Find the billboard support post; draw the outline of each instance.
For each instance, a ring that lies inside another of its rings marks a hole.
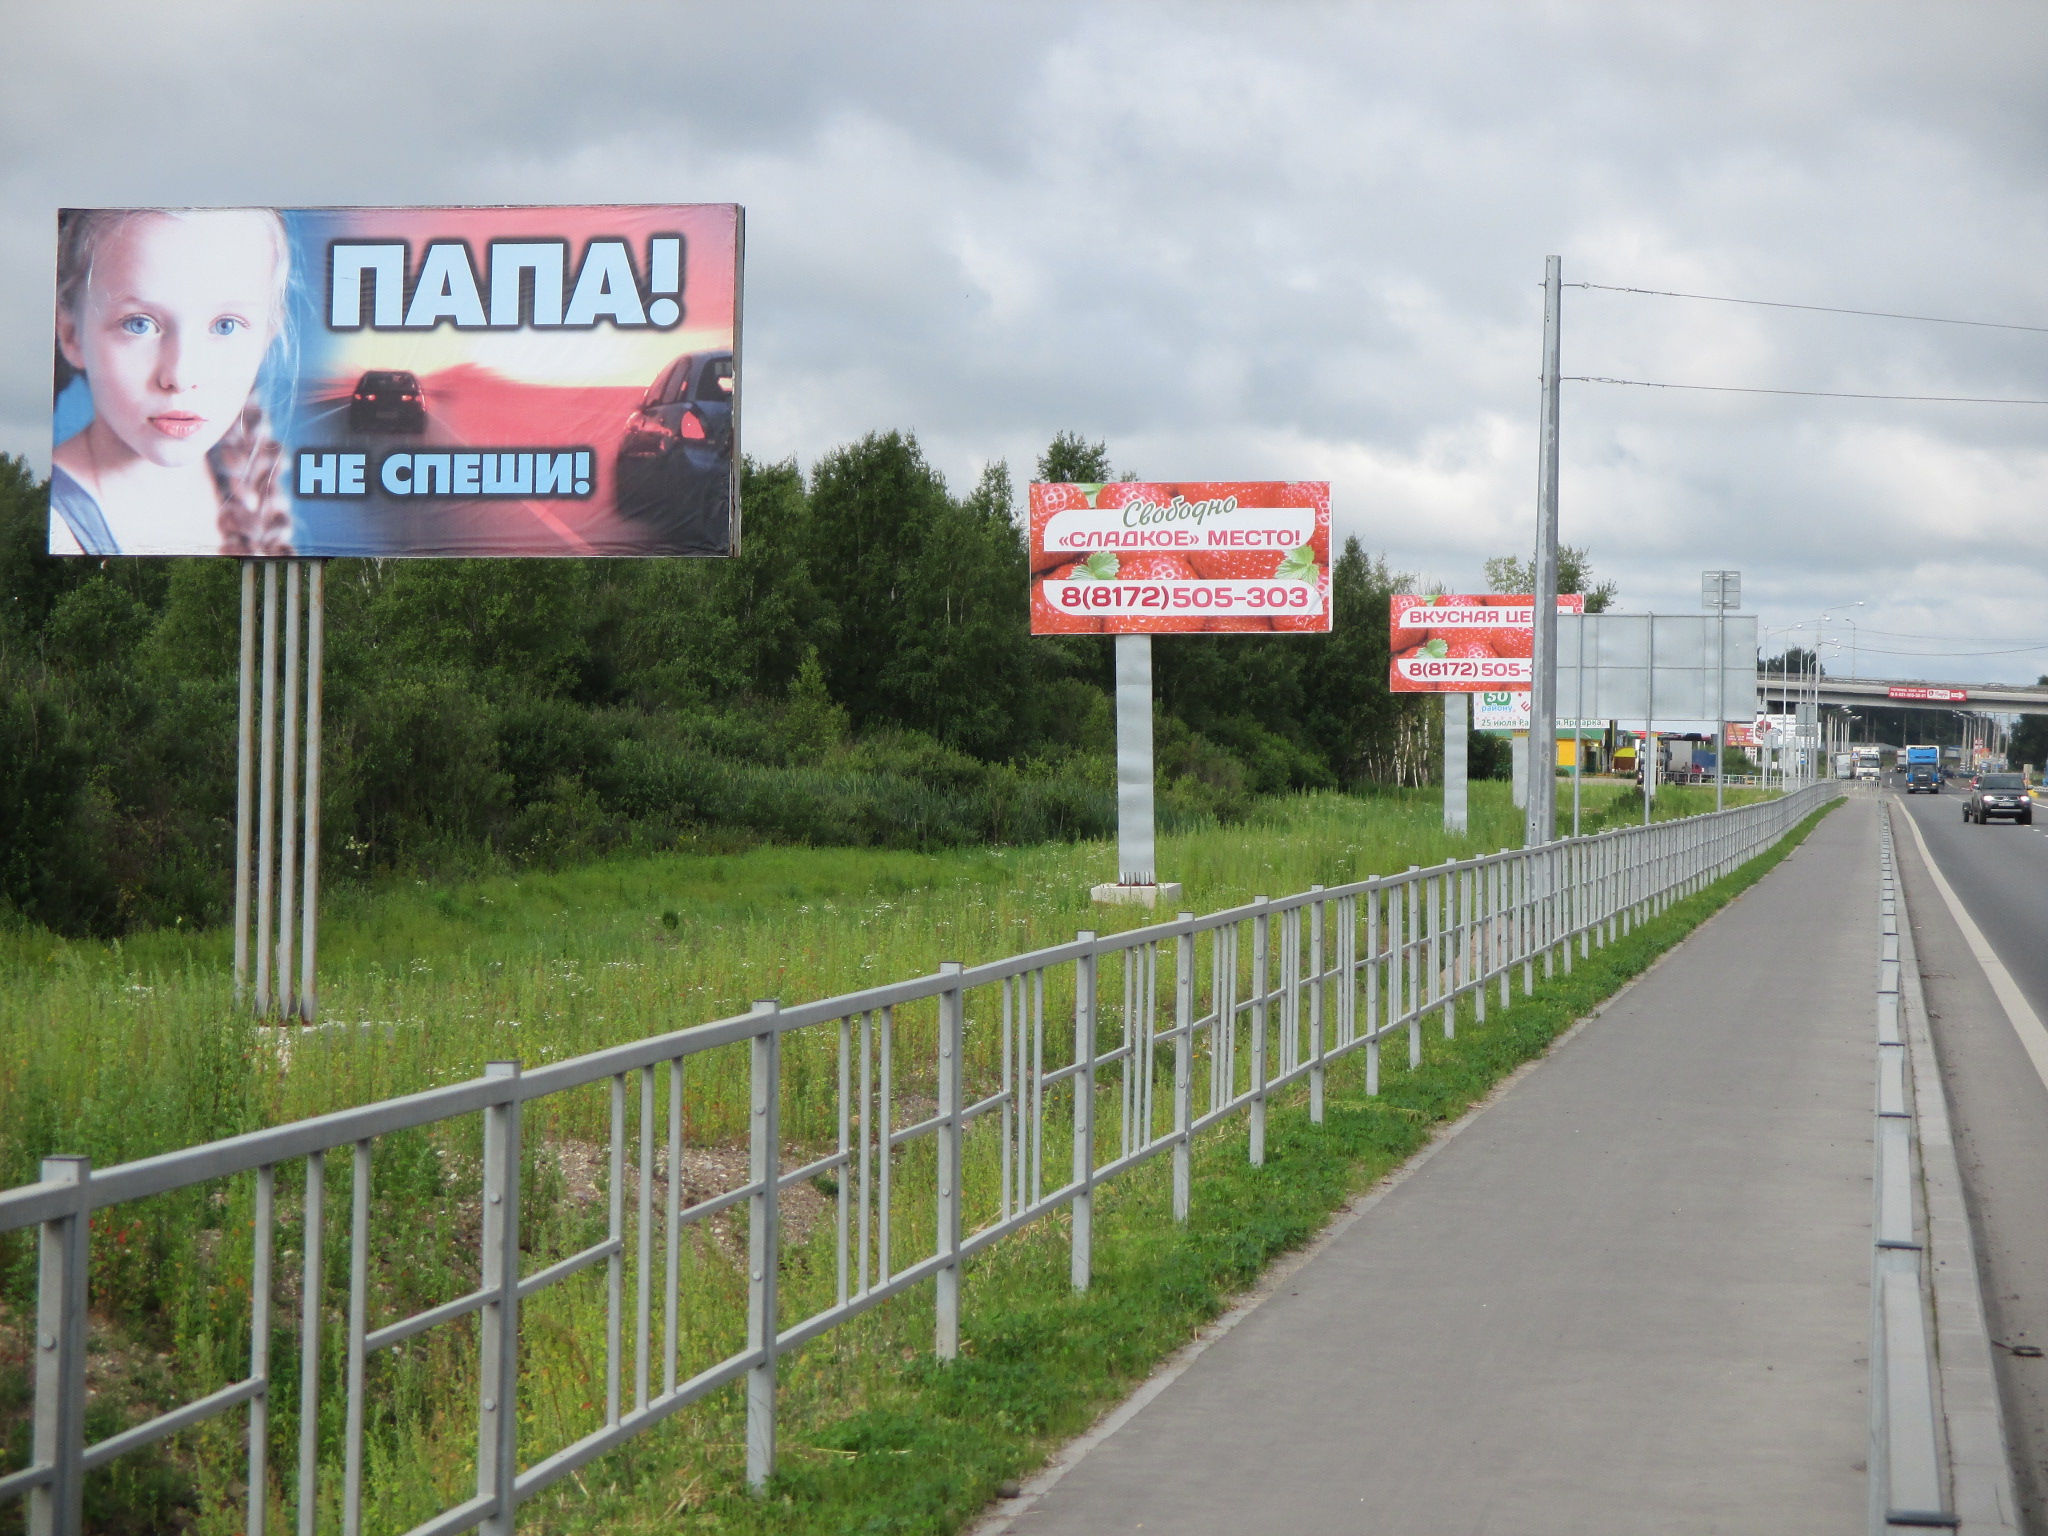
[[[287,559],[282,566],[285,585],[285,620],[281,765],[282,783],[279,801],[276,957],[273,972],[273,1011],[286,1017],[295,1011],[296,998],[292,968],[295,926],[296,826],[295,803],[300,787],[299,764],[302,648],[301,562]]]
[[[316,1005],[316,975],[324,652],[324,575],[325,559],[308,562],[305,751],[303,827],[304,831],[301,966],[298,1002],[299,1015],[304,1022],[313,1021]]]
[[[1114,639],[1117,763],[1118,843],[1118,885],[1126,887],[1153,887],[1157,886],[1154,791],[1152,640],[1150,634],[1119,634]]]
[[[238,751],[235,944],[237,996],[259,1016],[297,1017],[310,1023],[315,1014],[324,652],[324,560],[252,559],[244,563]],[[279,637],[279,573],[284,577],[284,635]],[[263,594],[260,622],[255,595],[260,566]]]
[[[1526,818],[1525,846],[1545,844],[1555,838],[1556,606],[1558,567],[1558,467],[1561,274],[1559,256],[1547,256],[1544,286],[1544,329],[1537,530],[1533,576],[1534,600],[1531,687],[1531,753]],[[1539,741],[1548,745],[1542,763],[1532,746]]]
[[[1462,836],[1469,831],[1468,802],[1468,732],[1471,700],[1467,694],[1445,692],[1442,696],[1444,761],[1443,786],[1443,822],[1446,832]]]
[[[276,734],[276,699],[278,562],[263,561],[259,749],[258,753],[256,910],[253,949],[255,966],[254,1009],[260,1016],[271,1008],[271,923],[274,892],[274,857]]]
[[[252,733],[254,705],[257,562],[246,558],[241,562],[241,621],[239,659],[237,735],[237,794],[235,895],[234,988],[237,1005],[247,1005],[248,993],[251,849],[250,842],[254,770]]]

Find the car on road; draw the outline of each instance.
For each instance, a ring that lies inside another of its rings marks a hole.
[[[349,411],[349,426],[353,431],[423,432],[427,425],[423,393],[417,376],[409,370],[372,370],[361,375],[351,396]]]
[[[680,356],[660,372],[626,422],[616,459],[619,510],[623,515],[657,525],[681,546],[704,553],[727,553],[730,545],[735,376],[732,351],[717,350]]]
[[[2032,821],[2032,805],[2023,774],[1986,772],[1977,776],[1963,807],[1964,820],[1982,825],[1993,819],[2011,819],[2022,825],[2030,825]]]

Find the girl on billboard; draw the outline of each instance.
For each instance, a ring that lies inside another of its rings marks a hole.
[[[291,250],[282,218],[269,209],[224,210],[65,210],[60,214],[56,321],[59,383],[51,494],[50,553],[97,555],[290,555],[292,527],[282,449],[267,426],[256,386],[265,361],[285,340]],[[90,420],[72,429],[89,403]]]

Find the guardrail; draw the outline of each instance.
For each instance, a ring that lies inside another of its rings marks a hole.
[[[477,1317],[475,1494],[413,1527],[413,1536],[477,1529],[509,1536],[520,1502],[718,1388],[745,1381],[747,1479],[758,1487],[774,1472],[778,1358],[919,1284],[936,1287],[936,1355],[959,1352],[963,1261],[1058,1210],[1070,1211],[1070,1276],[1077,1290],[1090,1284],[1095,1190],[1162,1154],[1170,1157],[1173,1218],[1187,1219],[1193,1138],[1242,1113],[1253,1164],[1261,1163],[1272,1096],[1305,1081],[1311,1119],[1320,1122],[1328,1067],[1362,1053],[1368,1093],[1377,1093],[1381,1041],[1404,1032],[1411,1067],[1432,1014],[1453,1035],[1460,999],[1508,1004],[1517,969],[1526,995],[1540,963],[1546,977],[1761,852],[1839,791],[1826,782],[1756,805],[1435,866],[1100,936],[800,1005],[759,1002],[750,1013],[536,1068],[496,1061],[477,1079],[96,1171],[79,1156],[46,1159],[42,1182],[0,1193],[0,1231],[40,1225],[31,1464],[0,1476],[0,1498],[27,1495],[32,1536],[78,1532],[85,1474],[164,1437],[247,1405],[248,1536],[263,1536],[271,1494],[290,1495],[303,1536],[319,1524],[323,1483],[338,1477],[341,1530],[362,1529],[367,1366],[379,1353],[460,1318]],[[85,1441],[88,1226],[95,1211],[219,1180],[252,1182],[247,1328],[246,1372],[212,1393],[94,1444]],[[480,1119],[477,1286],[409,1316],[372,1320],[373,1170],[379,1138]],[[522,1246],[523,1114],[539,1101],[601,1086],[609,1101],[606,1237],[527,1272]],[[601,1266],[605,1275],[603,1424],[535,1455],[519,1441],[521,1310],[562,1282]],[[747,1181],[685,1206],[680,1201],[689,1068],[706,1075],[741,1051],[748,1094]],[[745,1209],[744,1344],[711,1358],[684,1357],[718,1329],[680,1313],[684,1231]],[[791,1318],[781,1201],[794,1184],[830,1179],[833,1221],[806,1250],[835,1281],[808,1314]],[[280,1288],[292,1280],[299,1298],[296,1480],[272,1488],[273,1337]],[[344,1344],[339,1369],[323,1368],[330,1153],[350,1161]],[[296,1273],[278,1273],[279,1174],[303,1163],[303,1239]],[[824,1146],[786,1170],[785,1112],[799,1120],[820,1081],[832,1102]],[[339,1397],[339,1434],[322,1438],[324,1411]]]
[[[1944,1468],[1935,1386],[1923,1220],[1915,1193],[1921,1188],[1915,1108],[1901,1015],[1902,968],[1897,877],[1889,809],[1880,819],[1880,956],[1876,1014],[1877,1062],[1874,1183],[1869,1476],[1872,1532],[1957,1526]]]

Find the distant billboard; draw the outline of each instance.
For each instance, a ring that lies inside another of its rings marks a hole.
[[[1117,483],[1035,483],[1030,486],[1029,541],[1032,634],[1133,633],[1327,632],[1331,629],[1329,488],[1326,482],[1125,482]]]
[[[738,551],[739,324],[744,211],[723,205],[63,210],[59,213],[51,553],[88,555],[723,556]]]
[[[1532,685],[1532,666],[1534,597],[1528,594],[1396,595],[1390,599],[1391,691],[1450,692],[1529,691]],[[1585,599],[1579,594],[1559,594],[1556,600],[1559,614],[1582,613]]]
[[[1954,703],[1967,702],[1970,694],[1964,689],[1901,685],[1890,685],[1887,690],[1887,698],[1908,701]]]

